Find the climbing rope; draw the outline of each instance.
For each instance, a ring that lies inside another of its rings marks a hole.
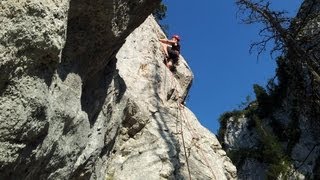
[[[185,143],[184,135],[183,130],[183,125],[181,120],[180,127],[180,131],[183,145],[185,157],[186,157],[186,162],[188,171],[189,179],[190,180],[192,180],[191,175],[189,163],[189,160],[187,154]],[[177,103],[181,114],[181,110],[179,106],[179,105],[178,101]]]
[[[193,131],[190,124],[189,125],[188,119],[186,115],[184,108],[182,112],[183,117],[181,118],[185,119],[186,125],[187,125],[187,129],[188,129],[194,140],[195,137],[196,140],[200,140],[200,136],[194,131],[193,133]],[[197,144],[195,144],[196,146],[200,151],[202,158],[205,162],[205,164],[209,169],[214,178],[215,179],[216,179],[215,174],[211,166],[210,165],[210,164],[207,157],[205,155],[202,148]]]
[[[187,118],[184,108],[184,106],[181,101],[181,103],[180,104],[177,100],[177,106],[181,115],[182,119],[180,122],[180,131],[183,145],[185,157],[186,157],[186,161],[189,178],[191,180],[191,174],[190,170],[189,161],[186,148],[184,135],[183,128],[183,120],[184,120],[187,126],[187,128],[189,131],[189,132],[193,138],[192,137],[192,141],[195,137],[198,141],[200,136],[195,132],[192,129]],[[199,145],[196,144],[196,146],[200,151],[200,155],[205,162],[205,166],[207,166],[215,179],[216,179],[216,177],[212,168],[210,165],[210,164],[202,149]],[[175,90],[179,93],[176,87],[177,87],[177,83],[173,83],[174,85],[172,94]],[[172,82],[174,82],[175,79],[173,74],[171,71]],[[179,119],[179,115],[177,113],[178,117]]]

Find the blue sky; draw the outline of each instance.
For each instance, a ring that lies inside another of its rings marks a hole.
[[[237,8],[233,0],[200,0],[196,1],[186,0],[165,0],[163,1],[168,7],[167,18],[161,23],[169,25],[169,34],[179,34],[182,39],[182,54],[190,66],[195,76],[194,82],[192,87],[187,105],[196,115],[200,122],[211,131],[216,133],[219,127],[218,117],[224,112],[238,108],[242,101],[244,103],[248,95],[254,98],[254,94],[251,86],[256,83],[264,86],[270,78],[274,77],[275,71],[275,61],[270,58],[269,53],[265,53],[257,61],[256,54],[249,55],[249,47],[252,42],[259,40],[258,33],[259,25],[242,25],[236,16]],[[272,6],[277,9],[285,9],[291,15],[295,15],[302,0],[271,0]]]

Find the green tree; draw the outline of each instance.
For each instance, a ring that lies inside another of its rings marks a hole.
[[[158,20],[156,21],[160,21],[164,19],[165,17],[166,19],[167,6],[161,2],[158,7],[157,7],[153,13],[154,17]]]

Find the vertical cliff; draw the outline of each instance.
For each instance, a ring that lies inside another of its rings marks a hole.
[[[126,85],[126,90],[121,100],[122,105],[118,106],[123,112],[121,118],[123,120],[112,152],[110,161],[107,163],[108,177],[118,179],[138,179],[142,177],[146,179],[185,179],[189,178],[188,169],[189,167],[192,179],[231,179],[235,178],[235,169],[222,149],[219,143],[212,133],[203,127],[201,125],[191,111],[186,107],[179,109],[179,98],[184,99],[191,84],[193,76],[191,71],[184,59],[180,56],[180,62],[175,75],[170,72],[161,61],[164,59],[158,39],[164,36],[154,18],[150,17],[128,37],[126,42],[117,55],[117,68]]]
[[[191,85],[193,74],[182,56],[174,76],[162,62],[163,58],[158,38],[165,36],[152,16],[147,18],[160,1],[152,0],[119,0],[105,1],[65,0],[27,1],[3,0],[0,4],[0,58],[0,69],[2,73],[0,77],[0,179],[186,179],[190,177],[194,179],[236,179],[236,170],[213,134],[203,127],[188,108],[178,106],[178,102],[185,98]]]
[[[319,179],[319,167],[320,151],[319,130],[320,126],[319,119],[320,115],[319,92],[319,76],[320,72],[319,65],[319,55],[320,49],[319,42],[320,2],[316,0],[305,0],[302,5],[297,15],[293,20],[288,30],[290,34],[294,39],[296,47],[298,47],[303,54],[297,53],[297,49],[292,48],[288,48],[284,51],[284,55],[278,58],[278,63],[277,74],[278,83],[270,82],[267,90],[255,84],[254,89],[256,94],[257,100],[243,110],[235,111],[224,114],[221,118],[220,140],[228,154],[238,168],[238,179]]]

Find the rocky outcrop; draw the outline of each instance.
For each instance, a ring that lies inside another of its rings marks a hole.
[[[183,57],[180,57],[180,63],[177,69],[177,74],[173,75],[165,66],[162,62],[164,57],[158,39],[164,36],[155,20],[150,16],[144,24],[137,29],[128,37],[126,42],[117,55],[117,68],[121,77],[126,84],[126,90],[121,100],[123,112],[122,122],[117,139],[107,164],[107,178],[124,179],[139,179],[143,177],[147,179],[185,179],[189,177],[188,172],[189,167],[192,179],[231,179],[235,178],[235,169],[222,149],[218,141],[208,130],[201,126],[191,111],[184,107],[179,110],[179,99],[184,99],[193,77],[191,72]]]
[[[285,55],[278,59],[278,64],[277,75],[279,82],[269,89],[269,92],[256,88],[257,101],[249,105],[246,109],[225,114],[221,120],[223,127],[220,131],[220,139],[225,149],[237,167],[239,179],[265,179],[269,178],[274,179],[319,179],[319,167],[320,151],[319,130],[320,126],[319,121],[319,99],[316,97],[319,93],[319,76],[320,72],[319,65],[319,54],[320,50],[319,42],[320,2],[313,0],[305,0],[297,16],[293,21],[289,30],[299,45],[308,54],[301,58],[293,52],[296,50],[288,48]],[[308,62],[302,58],[310,58]]]
[[[22,1],[6,0],[0,2],[1,9],[0,16],[1,21],[0,40],[0,69],[2,73],[0,81],[0,119],[1,123],[0,134],[0,179],[35,179],[67,179],[94,174],[92,165],[86,162],[96,162],[99,158],[99,153],[105,144],[96,145],[91,140],[98,131],[95,125],[107,120],[96,120],[102,108],[108,85],[107,76],[101,76],[110,70],[109,63],[124,42],[126,37],[135,27],[139,26],[152,11],[159,1],[150,0],[140,1],[67,1],[60,0],[34,1]],[[85,160],[79,159],[85,148],[90,145],[96,154]],[[96,137],[95,141],[103,142],[104,136]],[[83,168],[89,168],[88,173],[84,173]],[[102,91],[91,94],[93,90],[98,90]],[[91,82],[96,82],[95,86],[90,86]]]
[[[1,22],[0,37],[0,69],[2,73],[0,81],[0,179],[187,179],[190,175],[192,179],[236,179],[236,170],[216,139],[208,130],[201,126],[191,111],[177,103],[185,98],[191,85],[193,74],[182,56],[180,64],[177,68],[177,74],[173,75],[162,62],[163,58],[158,38],[165,36],[153,17],[146,18],[160,1],[152,0],[74,1],[55,0],[37,1],[21,1],[5,0],[0,2],[0,18]],[[143,23],[140,27],[133,31],[137,27]]]

